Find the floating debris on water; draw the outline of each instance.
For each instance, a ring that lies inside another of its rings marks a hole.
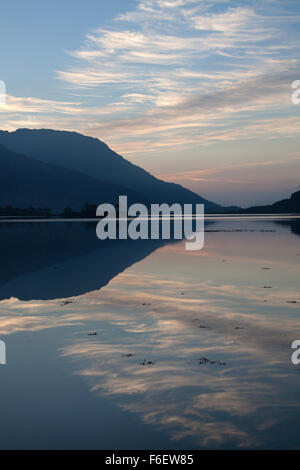
[[[208,364],[213,365],[217,364],[221,366],[227,365],[226,364],[226,362],[222,362],[218,360],[213,360],[213,361],[205,357],[201,357],[198,359],[198,363],[199,365]]]
[[[199,360],[199,364],[205,364],[210,363],[210,360],[209,359],[204,357],[200,357]]]
[[[154,365],[154,362],[152,361],[147,361],[144,359],[141,363],[140,361],[140,365],[146,366],[150,366]]]
[[[64,306],[70,304],[74,303],[73,302],[72,300],[66,300],[60,303],[62,304],[60,305]]]

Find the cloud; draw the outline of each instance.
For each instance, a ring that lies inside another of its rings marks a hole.
[[[190,170],[179,172],[159,175],[160,178],[171,181],[211,181],[215,182],[222,181],[228,181],[227,176],[227,172],[231,179],[230,182],[240,182],[235,177],[235,172],[240,172],[246,169],[248,170],[267,167],[272,167],[277,166],[284,167],[290,163],[299,162],[299,155],[290,158],[286,158],[283,160],[259,161],[227,165],[221,167],[196,170]],[[266,177],[264,173],[264,181]],[[298,126],[300,123],[299,119]],[[281,167],[280,171],[282,171]]]
[[[288,38],[293,44],[288,51],[288,42],[283,42],[284,28],[280,29],[277,16],[269,17],[268,10],[256,12],[252,1],[245,6],[232,7],[226,2],[171,0],[151,0],[138,3],[135,10],[118,16],[111,28],[99,28],[87,34],[85,46],[71,54],[79,59],[79,64],[58,72],[58,78],[68,86],[87,89],[98,87],[109,92],[112,102],[123,103],[124,117],[119,117],[112,113],[110,117],[100,123],[87,123],[88,130],[109,141],[120,151],[131,153],[143,151],[141,135],[148,151],[152,150],[191,146],[195,144],[239,139],[248,128],[250,137],[270,130],[267,120],[260,119],[260,127],[254,123],[259,113],[274,108],[277,113],[290,106],[290,94],[289,85],[299,70],[299,62],[295,59],[297,46],[294,38]],[[228,116],[248,114],[248,123],[234,128],[234,123],[227,124]],[[283,17],[286,22],[292,21],[291,15]],[[277,128],[276,134],[285,134]],[[127,108],[129,102],[136,107]],[[289,134],[296,132],[293,126]]]
[[[190,16],[190,20],[191,20],[194,28],[199,30],[210,31],[216,31],[225,33],[228,35],[246,30],[250,32],[253,25],[253,20],[257,21],[258,17],[254,12],[255,11],[242,7],[236,8],[229,8],[226,12],[218,14],[205,15],[197,16]],[[256,27],[253,33],[257,32]]]
[[[16,97],[11,95],[7,95],[5,104],[0,104],[0,114],[21,113],[42,113],[46,114],[58,112],[64,114],[72,114],[77,112],[81,112],[80,106],[81,102],[61,101],[41,99],[33,97]]]
[[[2,127],[10,129],[27,120],[28,126],[57,127],[75,130],[104,139],[118,151],[128,155],[170,150],[192,149],[196,144],[236,141],[247,138],[297,136],[297,108],[291,106],[290,84],[299,76],[299,41],[295,28],[290,28],[295,19],[281,2],[272,2],[274,15],[271,15],[268,2],[247,1],[243,6],[226,1],[194,0],[144,0],[135,3],[136,7],[115,18],[111,23],[88,32],[81,48],[69,52],[65,68],[57,71],[56,76],[68,97],[76,93],[78,102],[67,99],[62,102],[32,98],[9,98],[9,103],[0,113],[3,117]]]
[[[161,101],[157,97],[157,105],[141,113],[137,116],[105,121],[100,124],[91,124],[92,131],[109,139],[117,132],[121,143],[124,137],[135,139],[136,143],[138,137],[152,137],[152,148],[156,150],[165,146],[185,147],[192,143],[200,143],[207,144],[219,141],[226,141],[263,136],[269,137],[296,135],[299,127],[299,117],[289,116],[278,118],[263,118],[259,113],[264,113],[269,109],[280,109],[285,106],[290,106],[290,85],[294,72],[275,72],[271,74],[262,74],[253,78],[238,81],[213,91],[185,98],[175,93],[164,94]],[[139,147],[134,147],[134,151],[140,152]],[[147,146],[147,151],[151,149],[151,144]]]

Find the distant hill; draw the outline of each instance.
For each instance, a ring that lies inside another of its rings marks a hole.
[[[84,175],[79,172],[70,170],[36,160],[27,156],[13,152],[0,144],[0,207],[11,206],[15,208],[26,208],[30,206],[44,208],[48,208],[56,212],[63,211],[66,207],[70,207],[76,210],[81,210],[86,202],[98,204],[105,202],[117,203],[119,194],[127,194],[130,201],[143,201],[142,196],[129,189],[117,184],[102,182],[96,179]]]
[[[180,203],[205,204],[205,210],[215,212],[224,210],[221,206],[205,199],[191,191],[177,184],[162,181],[141,168],[131,163],[110,149],[106,144],[95,138],[85,136],[78,133],[43,129],[38,130],[20,129],[14,132],[0,131],[0,143],[12,151],[22,154],[48,164],[53,164],[68,170],[74,170],[88,177],[101,181],[102,186],[106,182],[108,190],[110,185],[121,185],[128,189],[126,194],[129,190],[138,194],[147,201],[153,202]],[[92,198],[81,193],[85,201]],[[77,188],[73,187],[73,191],[77,192]],[[51,189],[54,190],[54,184]]]
[[[271,205],[260,206],[256,206],[245,209],[241,212],[246,213],[300,213],[300,191],[298,191],[293,193],[289,199],[285,199],[277,202]]]

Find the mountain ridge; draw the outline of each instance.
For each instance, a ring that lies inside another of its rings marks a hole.
[[[274,203],[270,205],[258,206],[254,206],[244,209],[238,212],[247,213],[300,213],[300,191],[297,191],[291,194],[290,198],[281,200]]]
[[[47,129],[19,129],[13,132],[5,131],[0,131],[0,143],[13,152],[25,154],[29,157],[46,163],[53,164],[66,169],[76,171],[105,183],[121,185],[143,196],[144,199],[152,203],[180,203],[205,204],[205,211],[221,211],[225,209],[220,205],[207,200],[178,184],[166,182],[157,178],[142,168],[133,164],[112,150],[103,142],[97,138],[86,136],[76,132],[62,131]]]
[[[138,194],[120,185],[102,182],[72,170],[68,170],[58,166],[40,161],[19,153],[13,152],[0,144],[0,207],[12,206],[19,209],[30,206],[43,208],[47,207],[53,211],[59,212],[64,210],[67,207],[77,210],[81,210],[85,202],[99,204],[103,202],[117,203],[119,194],[127,193],[130,202],[144,202],[143,198]]]

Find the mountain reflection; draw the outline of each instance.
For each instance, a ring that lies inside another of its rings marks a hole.
[[[11,223],[1,222],[0,227],[0,254],[2,262],[0,266],[0,299],[17,298],[24,300],[37,299],[49,299],[73,297],[101,288],[121,272],[149,255],[160,247],[178,241],[146,240],[115,240],[99,241],[95,233],[95,223],[80,222],[56,223],[29,223],[25,222]],[[209,220],[205,222],[206,232],[242,232],[248,229],[235,227],[230,221],[223,221],[223,227],[219,228],[217,220]],[[300,221],[296,219],[270,222],[270,227],[280,225],[287,227],[295,234],[300,235]],[[256,232],[264,231],[257,222]],[[202,254],[200,250],[192,255]]]
[[[122,271],[147,256],[158,248],[166,243],[160,240],[114,240],[100,241],[96,236],[95,229],[96,223],[37,223],[18,222],[20,223],[0,223],[0,254],[2,262],[0,268],[0,299],[15,297],[23,300],[38,299],[51,299],[77,296],[87,292],[101,288]]]
[[[287,227],[289,227],[292,233],[298,235],[300,235],[300,219],[293,219],[289,220],[285,220],[277,221],[277,224]]]

